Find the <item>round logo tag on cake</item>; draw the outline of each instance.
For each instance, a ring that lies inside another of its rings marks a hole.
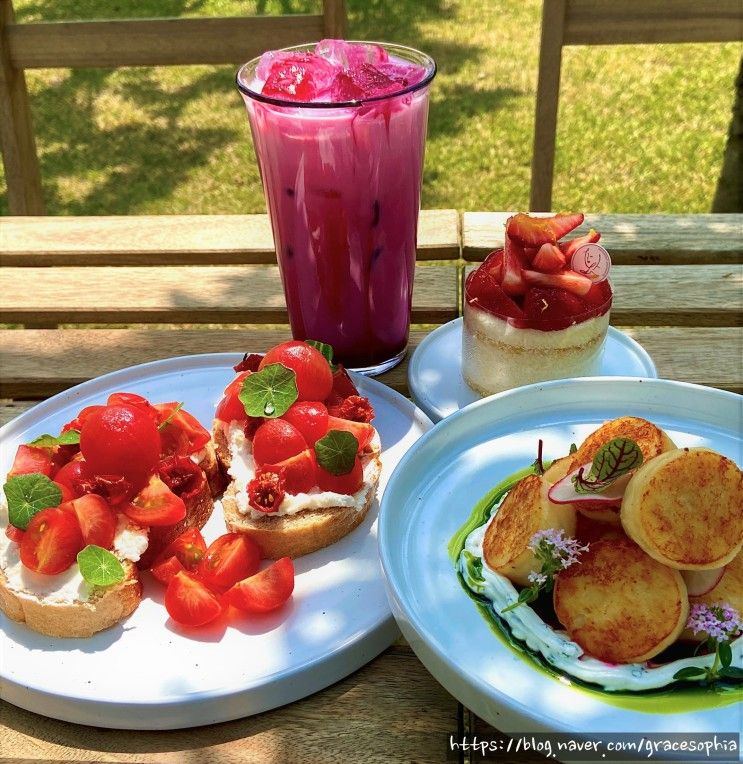
[[[571,259],[571,266],[572,270],[589,278],[595,283],[601,282],[607,279],[611,268],[611,259],[607,250],[600,245],[595,243],[589,243],[581,246],[576,250]]]

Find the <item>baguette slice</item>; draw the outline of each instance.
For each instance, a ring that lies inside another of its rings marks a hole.
[[[357,507],[334,507],[304,510],[292,515],[266,515],[256,519],[240,513],[236,500],[236,483],[232,480],[222,498],[225,522],[229,531],[244,533],[252,538],[260,547],[265,557],[272,559],[278,559],[285,556],[295,558],[318,550],[334,543],[348,534],[364,520],[374,500],[381,470],[381,461],[378,454],[373,454],[365,468],[365,483],[354,496],[364,502]],[[215,420],[213,433],[217,456],[225,471],[229,469],[231,462],[231,454],[222,423]]]
[[[113,626],[133,612],[141,601],[142,588],[136,566],[131,561],[124,561],[125,577],[120,584],[95,591],[87,601],[57,602],[25,592],[19,592],[10,588],[4,571],[0,568],[0,609],[12,620],[23,623],[33,630],[48,636],[62,638],[87,638],[98,632]]]

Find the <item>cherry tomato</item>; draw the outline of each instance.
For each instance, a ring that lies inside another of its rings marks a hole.
[[[19,445],[15,457],[12,467],[8,474],[8,477],[19,475],[35,473],[40,473],[50,477],[52,473],[52,457],[50,449],[43,448],[26,445]]]
[[[359,452],[363,451],[372,440],[375,434],[375,429],[371,424],[360,422],[356,422],[331,416],[329,416],[328,427],[329,431],[334,430],[348,431],[355,436],[359,444]]]
[[[159,412],[159,424],[162,425],[170,418],[169,422],[160,431],[162,443],[160,452],[165,455],[177,454],[182,455],[188,455],[196,452],[203,448],[210,440],[210,433],[189,413],[179,408],[176,412],[177,402],[156,404],[154,408]],[[177,450],[168,450],[167,446],[171,440],[177,444]]]
[[[363,468],[360,460],[357,456],[352,469],[349,473],[342,475],[334,475],[328,472],[319,465],[317,467],[317,482],[321,490],[350,495],[353,494],[360,489],[363,483]]]
[[[186,508],[182,499],[172,492],[162,480],[157,475],[153,475],[147,485],[133,500],[122,505],[121,510],[133,521],[144,526],[159,526],[172,525],[183,519],[186,515]]]
[[[189,528],[168,544],[154,561],[153,568],[172,557],[176,557],[184,569],[191,570],[195,569],[202,560],[207,550],[206,542],[198,528]]]
[[[292,424],[302,435],[309,446],[314,446],[315,442],[328,432],[328,410],[323,403],[311,401],[298,401],[291,406],[282,418]]]
[[[274,562],[268,567],[256,574],[237,583],[229,589],[225,595],[225,600],[237,608],[250,613],[265,613],[281,607],[290,597],[294,588],[294,568],[292,560],[287,556]]]
[[[22,540],[25,533],[23,530],[16,527],[10,524],[8,524],[5,529],[5,534],[8,539],[16,543],[20,543]]]
[[[159,424],[159,413],[151,403],[147,399],[140,395],[134,393],[118,392],[110,395],[107,401],[107,406],[114,406],[123,404],[137,407],[147,414],[157,424]]]
[[[298,454],[307,448],[307,443],[298,430],[290,423],[283,419],[269,419],[258,428],[253,439],[253,458],[258,466],[269,463],[278,463]]]
[[[170,581],[166,590],[164,601],[168,613],[173,620],[180,624],[188,626],[198,626],[203,625],[217,618],[223,612],[223,607],[218,596],[214,593],[202,582],[194,578],[185,571],[181,571],[174,575]]]
[[[54,481],[60,485],[66,487],[72,494],[74,499],[86,493],[86,486],[91,477],[90,473],[83,459],[70,461],[55,474]]]
[[[163,583],[168,584],[176,574],[186,569],[177,557],[174,555],[152,566],[151,571],[154,577]]]
[[[34,515],[29,523],[20,545],[20,555],[22,563],[31,570],[48,575],[53,575],[63,572],[73,564],[79,551],[85,546],[80,526],[74,512],[57,507],[44,509]]]
[[[289,494],[308,493],[317,483],[317,465],[314,449],[306,449],[297,455],[275,464],[263,466],[265,470],[282,474],[283,480],[283,489]]]
[[[225,590],[237,582],[256,573],[259,567],[261,556],[260,550],[253,540],[241,533],[229,533],[221,536],[210,544],[198,568],[197,576],[209,586],[218,590]]]
[[[245,371],[238,374],[236,378],[225,389],[223,397],[217,407],[215,414],[215,418],[223,422],[242,421],[249,419],[243,404],[238,397],[241,390],[243,381],[252,371]]]
[[[264,468],[258,468],[254,478],[250,480],[247,486],[249,505],[257,511],[268,513],[276,512],[285,498],[285,486],[284,471],[281,467],[272,471]]]
[[[108,549],[112,547],[117,523],[116,515],[104,497],[94,494],[87,494],[73,500],[71,506],[77,517],[82,533],[85,544],[93,544]]]
[[[106,407],[90,415],[82,425],[80,440],[81,451],[92,472],[97,475],[122,475],[137,491],[146,484],[149,477],[155,469],[160,456],[160,436],[155,422],[142,408],[128,404],[120,404]]]
[[[257,371],[263,356],[262,354],[249,353],[245,353],[242,360],[232,368],[237,372],[248,371],[254,372]]]
[[[333,386],[333,376],[328,362],[318,350],[302,341],[289,341],[276,346],[268,351],[261,362],[259,370],[270,364],[279,363],[294,371],[299,395],[298,400],[323,401],[329,396]]]

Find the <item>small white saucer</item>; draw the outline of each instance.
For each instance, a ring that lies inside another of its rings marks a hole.
[[[461,348],[463,319],[460,317],[436,329],[423,340],[412,355],[408,369],[408,382],[411,395],[418,406],[435,422],[482,398],[466,384],[461,374],[462,352]],[[648,378],[658,378],[657,370],[650,356],[640,344],[610,325],[597,376],[628,376]]]

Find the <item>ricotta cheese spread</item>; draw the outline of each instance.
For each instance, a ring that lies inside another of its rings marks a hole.
[[[272,512],[269,516],[293,515],[305,510],[341,507],[358,512],[362,510],[366,503],[369,491],[375,485],[379,470],[378,460],[372,457],[377,456],[382,447],[377,433],[371,443],[373,453],[367,456],[361,456],[364,473],[364,485],[353,495],[335,493],[314,488],[309,493],[287,494],[276,512]],[[235,482],[236,501],[239,513],[254,519],[265,518],[267,514],[256,510],[248,505],[247,485],[255,477],[256,467],[252,454],[252,445],[239,423],[233,422],[224,428],[230,451],[231,463],[228,471],[230,476]]]
[[[32,596],[56,604],[68,604],[81,601],[87,601],[91,596],[95,588],[86,582],[80,573],[78,564],[74,563],[64,572],[54,575],[48,575],[37,573],[24,566],[20,558],[20,545],[8,539],[4,531],[8,523],[8,511],[6,502],[1,501],[0,509],[0,568],[6,579],[8,588],[20,595]],[[147,530],[129,521],[125,516],[120,515],[114,539],[114,552],[119,559],[136,562],[147,547]]]
[[[529,649],[542,655],[546,661],[560,671],[586,682],[597,684],[609,691],[624,690],[638,691],[660,688],[675,682],[674,675],[681,669],[688,666],[712,666],[714,655],[700,656],[677,660],[664,665],[650,667],[644,664],[609,664],[587,655],[579,645],[570,639],[566,632],[557,631],[546,624],[527,603],[507,612],[501,612],[518,599],[518,592],[510,580],[489,567],[483,556],[483,542],[487,528],[497,512],[497,507],[487,522],[470,533],[458,560],[457,566],[469,590],[489,601],[495,613],[506,622],[513,636],[527,645]],[[743,667],[743,635],[731,644],[734,666]],[[467,554],[482,562],[481,574],[473,577]]]

